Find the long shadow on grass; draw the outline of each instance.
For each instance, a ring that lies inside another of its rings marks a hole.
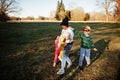
[[[66,70],[66,73],[64,75],[62,75],[57,78],[57,80],[65,79],[64,80],[71,80],[71,79],[74,79],[82,71],[78,68],[79,55],[75,55],[76,59],[73,61],[73,64],[69,70]],[[105,51],[106,48],[109,49],[109,43],[111,40],[100,39],[100,40],[98,40],[97,42],[95,42],[95,46],[97,48],[98,51],[95,52],[95,51],[91,51],[91,64],[90,65],[95,61],[101,56],[101,54]],[[79,53],[79,50],[77,50],[72,54]],[[86,64],[84,63],[83,66],[85,67]],[[84,62],[86,62],[84,61]]]
[[[64,70],[66,71],[65,74],[58,76],[56,80],[61,80],[61,79],[65,80],[68,79],[71,74],[74,74],[75,71],[79,71],[77,69],[79,58],[79,50],[80,49],[76,50],[73,52],[72,53],[71,55],[70,53],[70,57],[73,56],[75,57],[75,59],[72,63],[72,66],[68,69]],[[74,69],[74,70],[73,71],[73,69]]]
[[[118,72],[117,76],[117,80],[120,80],[120,69],[119,67],[117,74]]]
[[[91,64],[98,59],[105,50],[107,48],[109,51],[109,44],[111,40],[109,40],[102,39],[98,40],[95,44],[95,48],[96,47],[98,51],[91,51]]]

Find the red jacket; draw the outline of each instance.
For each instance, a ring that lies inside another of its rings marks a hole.
[[[55,50],[59,50],[58,44],[59,42],[59,36],[57,36],[55,40]]]

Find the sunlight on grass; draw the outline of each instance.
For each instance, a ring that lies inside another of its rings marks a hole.
[[[120,24],[110,23],[70,23],[71,26],[79,30],[81,30],[82,26],[86,24],[90,25],[92,29],[93,41],[94,39],[95,44],[99,51],[97,52],[92,52],[91,55],[91,64],[87,69],[86,66],[83,72],[81,72],[78,68],[79,55],[80,41],[80,37],[75,35],[73,46],[70,53],[70,59],[72,60],[73,64],[70,69],[66,71],[65,75],[61,78],[56,74],[59,69],[60,69],[60,64],[61,64],[58,60],[57,66],[54,68],[52,67],[54,55],[54,42],[55,36],[61,32],[61,28],[58,23],[53,23],[47,22],[49,23],[3,23],[5,24],[0,23],[0,33],[1,37],[0,42],[1,47],[0,50],[1,54],[0,63],[0,67],[1,71],[0,76],[2,76],[3,80],[13,79],[20,80],[46,80],[50,79],[54,80],[56,79],[60,79],[64,80],[64,79],[68,80],[73,79],[78,79],[89,80],[87,79],[107,80],[111,79],[113,80],[117,79],[118,71],[120,67],[118,64],[120,61],[120,27],[119,29]]]

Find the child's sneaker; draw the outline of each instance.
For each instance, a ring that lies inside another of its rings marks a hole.
[[[61,69],[56,73],[59,75],[61,75],[65,73],[63,69]]]
[[[72,63],[71,63],[67,65],[67,69],[71,67]]]
[[[91,65],[89,64],[87,64],[86,67],[87,68]]]
[[[56,63],[53,63],[53,67],[57,66],[56,65]]]
[[[81,66],[79,66],[79,68],[82,72],[84,68]]]

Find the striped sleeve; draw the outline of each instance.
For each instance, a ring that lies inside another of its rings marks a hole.
[[[91,48],[95,48],[95,45],[94,45],[92,37],[91,36],[90,41]]]
[[[75,29],[73,29],[74,34],[81,36],[81,34],[82,32]]]

